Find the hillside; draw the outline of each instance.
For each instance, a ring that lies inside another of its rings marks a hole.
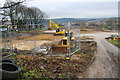
[[[112,19],[110,18],[56,18],[54,19],[48,19],[44,21],[46,23],[44,24],[49,24],[49,20],[51,20],[57,23],[61,23],[72,22],[78,22],[91,21],[95,21],[96,20],[102,22],[100,21],[105,21],[109,19]]]

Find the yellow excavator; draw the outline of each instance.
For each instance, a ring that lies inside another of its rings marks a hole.
[[[68,47],[72,49],[73,48],[76,46],[75,43],[75,38],[73,36],[73,32],[69,32],[71,33],[67,32],[66,31],[65,36],[58,44],[52,45],[52,50],[56,52],[60,52],[67,53],[68,51]]]
[[[75,38],[73,36],[73,32],[66,31],[65,29],[61,29],[56,23],[51,20],[50,21],[50,27],[47,29],[52,30],[55,28],[56,30],[56,34],[55,32],[56,35],[60,34],[64,34],[64,37],[59,41],[57,41],[59,42],[53,45],[52,46],[52,51],[56,53],[57,51],[57,53],[61,53],[65,54],[68,53],[69,54],[70,49],[72,49],[76,47]],[[70,55],[67,55],[66,58],[68,61],[70,59]]]
[[[120,40],[120,37],[117,35],[111,35],[112,39],[116,41]]]
[[[65,29],[61,29],[56,23],[51,20],[50,21],[49,28],[47,29],[52,30],[53,30],[55,27],[56,31],[55,35],[64,35],[65,33]]]

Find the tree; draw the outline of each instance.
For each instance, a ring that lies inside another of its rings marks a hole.
[[[13,4],[8,5],[6,6],[0,7],[0,9],[7,9],[15,6],[19,4],[24,2],[26,0],[23,1],[19,0],[19,1]],[[5,0],[8,2],[9,1],[13,1],[11,0]]]
[[[9,19],[10,18],[12,25],[15,25],[14,17],[15,9],[12,5],[12,7],[4,9],[3,11],[4,12],[0,14],[4,16],[3,17],[2,19],[4,19],[8,18]],[[4,7],[5,7],[15,4],[15,3],[10,1],[6,1],[5,5],[4,3]],[[14,27],[13,28],[14,30]]]
[[[29,28],[29,29],[33,28],[34,29],[40,29],[41,26],[43,22],[46,17],[46,14],[39,9],[35,7],[30,7],[27,9],[26,18],[27,22],[26,20],[27,23],[26,24],[30,25]],[[33,26],[32,27],[32,25],[33,25]]]
[[[4,5],[4,8],[6,8],[6,9],[3,9],[2,13],[1,14],[2,15],[2,19],[8,19],[9,20],[10,19],[11,22],[14,30],[15,25],[17,25],[18,28],[20,29],[27,28],[28,27],[28,29],[31,29],[33,24],[35,28],[38,29],[38,25],[41,25],[42,24],[42,22],[44,20],[45,17],[47,15],[39,9],[35,7],[27,7],[27,6],[21,4],[14,5],[16,2],[14,2],[12,0],[7,0]],[[9,8],[6,8],[7,7],[9,6]],[[11,5],[14,5],[14,6],[11,6]],[[27,24],[28,26],[26,26]]]

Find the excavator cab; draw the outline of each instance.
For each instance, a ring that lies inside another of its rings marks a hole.
[[[75,46],[75,38],[73,36],[70,40],[70,41],[69,43],[68,37],[64,37],[62,40],[62,45],[68,47],[70,44],[70,48],[74,48]]]
[[[60,28],[58,28],[57,27],[56,32],[60,32]]]
[[[65,30],[63,29],[57,28],[56,31],[55,35],[64,35],[65,34]]]
[[[73,32],[68,33],[67,31],[65,34],[66,37],[70,37],[70,40],[73,36]]]
[[[62,40],[62,45],[68,46],[69,45],[68,42],[68,37],[64,37]]]

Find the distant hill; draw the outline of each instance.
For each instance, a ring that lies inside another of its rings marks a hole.
[[[58,18],[54,19],[50,19],[57,23],[61,23],[72,22],[78,22],[82,21],[89,20],[88,18]]]
[[[85,18],[57,18],[55,19],[48,19],[44,21],[44,24],[49,24],[49,20],[51,20],[55,22],[56,23],[61,23],[74,22],[78,22],[90,20],[91,19]]]
[[[61,23],[72,22],[78,22],[85,21],[98,20],[105,20],[110,18],[57,18],[55,19],[49,19],[47,20],[52,20],[57,23]]]
[[[49,20],[51,20],[55,22],[56,23],[64,23],[71,22],[75,22],[88,21],[96,20],[103,21],[111,18],[56,18],[54,19],[49,19],[45,20],[45,24],[49,24]]]

